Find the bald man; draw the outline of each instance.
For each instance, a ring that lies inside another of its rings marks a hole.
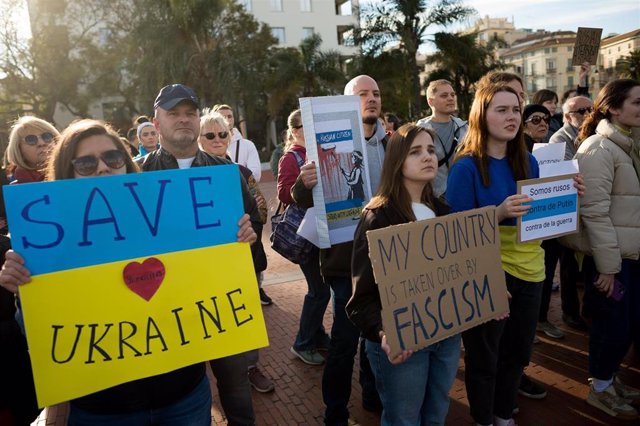
[[[349,420],[348,404],[350,400],[354,359],[357,352],[360,332],[346,315],[345,307],[352,295],[351,272],[352,242],[334,245],[329,249],[321,250],[320,267],[325,284],[331,286],[334,300],[334,317],[331,332],[331,342],[323,374],[322,387],[323,399],[326,406],[325,415],[325,425],[347,425]],[[360,97],[360,106],[364,135],[363,147],[366,147],[369,177],[372,193],[376,192],[379,185],[387,138],[383,121],[380,119],[381,109],[381,95],[376,81],[368,75],[360,75],[348,82],[344,90],[344,95],[356,95]],[[365,352],[361,349],[360,358],[360,382],[362,389],[362,401],[364,408],[370,411],[381,411],[381,404],[375,386],[375,380]],[[313,205],[311,190],[317,182],[316,167],[312,162],[301,167],[300,174],[292,190],[292,195],[297,204],[302,207],[309,207]]]

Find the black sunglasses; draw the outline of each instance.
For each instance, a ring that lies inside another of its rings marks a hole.
[[[585,108],[580,108],[574,111],[569,111],[570,115],[571,114],[577,113],[581,115],[592,112],[592,108],[591,107],[587,107]]]
[[[113,150],[105,151],[98,157],[91,155],[83,156],[72,160],[72,164],[75,171],[82,176],[87,176],[95,173],[101,159],[110,169],[117,169],[122,168],[125,164],[125,157],[123,152],[116,149]]]
[[[534,116],[526,120],[525,122],[530,122],[535,125],[538,125],[543,120],[548,124],[550,123],[551,117],[548,115],[544,115],[546,116]]]
[[[216,136],[216,133],[214,132],[210,132],[208,133],[200,135],[203,136],[207,139],[210,140],[214,140]],[[220,132],[218,132],[217,135],[220,139],[226,139],[229,133],[230,132],[224,131]]]
[[[297,126],[292,126],[293,129],[298,129],[303,128],[303,125],[302,124]]]
[[[39,137],[44,143],[48,144],[52,142],[54,138],[54,134],[47,132],[43,132],[40,136],[33,134],[26,135],[24,138],[25,143],[30,146],[34,146],[37,145]]]

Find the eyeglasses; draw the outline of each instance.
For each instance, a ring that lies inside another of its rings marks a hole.
[[[214,132],[208,132],[210,133],[202,134],[200,135],[202,136],[209,140],[214,140],[216,137],[216,133]],[[220,139],[226,139],[229,133],[230,132],[224,131],[220,132],[218,132],[217,135]]]
[[[125,164],[125,160],[124,153],[116,149],[113,150],[105,151],[99,157],[92,155],[83,156],[72,160],[73,169],[80,175],[85,176],[91,175],[96,172],[101,159],[109,168],[114,169],[122,168]]]
[[[590,113],[592,112],[592,108],[591,107],[588,107],[584,108],[580,108],[574,111],[569,111],[569,114],[574,114],[576,113],[581,115],[585,115],[586,113]]]
[[[525,121],[526,123],[530,122],[534,125],[536,125],[540,124],[543,119],[547,124],[549,124],[551,119],[549,115],[544,115],[546,116],[534,116],[530,118]]]
[[[297,126],[292,126],[293,129],[298,129],[303,128],[303,125],[302,124]]]
[[[52,142],[54,138],[53,134],[49,132],[45,132],[40,135],[40,136],[33,134],[26,135],[24,138],[25,143],[30,146],[34,146],[37,145],[39,137],[44,143],[48,144]]]

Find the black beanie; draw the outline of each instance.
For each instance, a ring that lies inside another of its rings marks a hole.
[[[550,116],[550,113],[548,109],[542,105],[538,104],[530,104],[525,107],[523,115],[523,122],[527,120],[533,113],[538,112],[542,113],[546,115]]]

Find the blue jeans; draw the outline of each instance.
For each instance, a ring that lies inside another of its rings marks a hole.
[[[376,385],[383,405],[381,425],[444,425],[449,406],[449,392],[454,381],[458,366],[460,351],[461,335],[457,334],[416,352],[406,362],[396,365],[392,365],[380,344],[366,340],[366,350],[375,378]]]
[[[325,330],[323,326],[323,319],[330,297],[330,291],[321,274],[319,260],[319,250],[314,250],[313,255],[307,263],[300,265],[308,286],[308,291],[304,299],[300,320],[299,330],[293,346],[295,350],[304,351],[316,349],[317,344],[328,338]]]
[[[211,426],[211,407],[212,399],[208,380],[205,376],[193,391],[180,400],[168,406],[152,410],[144,410],[127,414],[97,414],[75,407],[71,405],[68,421],[68,426],[152,426]]]
[[[351,393],[354,360],[358,347],[360,331],[347,317],[345,307],[352,294],[351,277],[325,277],[325,281],[329,286],[333,295],[333,310],[334,314],[329,351],[326,361],[322,379],[322,388],[323,400],[326,406],[325,415],[325,425],[347,425],[349,417],[348,405]],[[363,399],[364,403],[372,394],[377,398],[377,394],[373,380],[362,381],[363,374],[371,375],[370,368],[366,368],[361,361],[361,367],[365,367],[366,371],[360,371]]]
[[[589,338],[589,372],[592,377],[602,380],[609,380],[616,374],[631,345],[633,337],[640,331],[640,260],[623,259],[620,272],[614,277],[624,286],[624,293],[620,301],[609,298],[593,286],[598,274],[592,257],[585,256],[583,266],[585,273],[585,295],[584,300],[585,308],[592,320]]]

